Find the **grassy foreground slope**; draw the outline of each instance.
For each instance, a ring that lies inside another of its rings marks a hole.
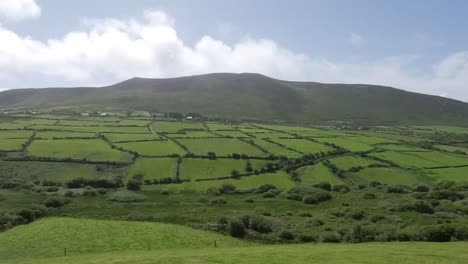
[[[231,237],[205,231],[201,231],[177,225],[157,223],[121,221],[93,220],[66,218],[47,218],[32,223],[28,225],[20,226],[0,234],[0,259],[12,259],[20,257],[42,257],[63,256],[65,247],[69,255],[77,255],[85,253],[91,253],[130,250],[147,250],[148,246],[152,249],[199,248],[213,247],[215,239],[218,247],[237,247],[249,245],[249,243]]]
[[[33,263],[51,264],[60,263],[80,264],[101,263],[111,263],[115,264],[132,263],[148,264],[153,263],[266,263],[270,264],[297,263],[316,263],[329,264],[333,263],[364,264],[372,264],[376,263],[387,264],[401,263],[440,264],[457,264],[465,263],[468,256],[467,243],[462,242],[454,243],[379,243],[357,244],[323,244],[281,245],[223,248],[187,249],[168,249],[152,251],[129,251],[61,257],[53,258],[19,259],[4,263],[22,263],[26,264]]]

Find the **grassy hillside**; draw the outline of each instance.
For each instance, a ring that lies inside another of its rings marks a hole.
[[[345,263],[371,264],[376,263],[388,264],[399,263],[416,263],[427,264],[431,263],[448,264],[464,264],[468,256],[466,249],[467,243],[459,242],[457,243],[382,243],[360,244],[317,244],[295,245],[282,245],[224,248],[186,249],[175,249],[152,251],[130,251],[83,255],[52,258],[16,259],[4,264],[13,263],[41,263],[45,264],[66,263],[74,264],[101,263],[111,263],[115,264],[128,263],[140,263],[144,264],[155,263],[274,263],[322,263],[326,264]]]
[[[67,248],[67,255],[77,255],[85,253],[90,253],[129,250],[147,250],[149,245],[151,250],[185,248],[202,248],[213,247],[215,239],[218,247],[237,247],[247,245],[249,243],[226,236],[204,231],[200,231],[186,227],[168,224],[140,222],[96,220],[92,220],[65,218],[47,218],[25,226],[20,226],[0,234],[0,259],[9,259],[21,257],[39,257],[60,256],[64,254],[64,248]]]
[[[139,109],[156,112],[180,112],[184,113],[195,112],[211,116],[267,120],[276,120],[302,122],[337,120],[349,120],[365,122],[378,122],[424,124],[465,124],[468,120],[468,104],[440,97],[412,93],[388,87],[364,85],[327,84],[304,82],[290,82],[273,79],[257,74],[229,74],[213,74],[167,79],[151,79],[135,78],[110,86],[98,89],[90,88],[58,88],[9,90],[0,93],[0,107],[31,107],[70,106],[77,105],[99,109],[107,107]]]

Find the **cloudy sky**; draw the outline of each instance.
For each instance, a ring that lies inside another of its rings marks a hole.
[[[412,91],[433,94],[468,101],[468,1],[460,0],[391,0],[291,1],[249,0],[221,1],[213,0],[171,1],[91,0],[69,1],[47,0],[0,0],[0,90],[26,87],[93,86],[108,85],[134,76],[162,78],[216,72],[256,72],[282,79],[327,82],[362,83],[388,85]]]

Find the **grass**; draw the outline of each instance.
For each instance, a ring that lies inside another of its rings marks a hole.
[[[38,131],[40,132],[36,132],[36,138],[47,139],[55,139],[76,138],[95,138],[97,137],[96,133],[91,133],[83,132],[85,133],[75,132],[67,132],[47,131]]]
[[[116,145],[123,148],[127,150],[135,151],[141,155],[154,156],[165,156],[175,154],[183,155],[186,152],[182,148],[173,142],[169,140],[162,140],[160,141],[136,142],[121,143],[117,143]]]
[[[129,171],[129,177],[139,174],[143,175],[145,179],[154,179],[169,178],[173,178],[175,175],[176,166],[177,166],[175,158],[140,158],[132,165]]]
[[[27,139],[0,139],[0,151],[14,151],[21,150],[24,143],[26,143]]]
[[[132,157],[129,153],[122,152],[112,148],[102,140],[96,139],[62,139],[58,140],[34,140],[30,146],[28,147],[26,152],[28,156],[39,157],[44,157],[64,159],[68,158],[77,159],[85,159],[95,161],[130,161]]]
[[[396,168],[385,168],[366,168],[355,173],[353,173],[353,180],[357,183],[369,183],[373,181],[379,182],[383,184],[398,185],[403,185],[412,186],[421,182],[418,177],[417,173]]]
[[[147,250],[148,243],[152,250],[178,248],[203,248],[212,247],[215,239],[220,248],[249,245],[247,243],[227,236],[176,225],[157,223],[77,219],[69,218],[46,218],[24,226],[20,226],[0,234],[0,259],[14,259],[20,257],[39,257],[62,256],[65,248],[67,248],[67,255],[71,256],[86,253],[107,252],[127,250]]]
[[[343,170],[348,170],[352,168],[353,167],[366,167],[373,164],[381,164],[383,163],[374,160],[354,155],[346,155],[348,156],[344,156],[330,159],[329,161],[333,164],[337,166],[339,168]]]
[[[284,190],[293,187],[295,184],[291,180],[287,174],[283,172],[274,173],[258,175],[242,177],[239,179],[215,180],[211,181],[204,181],[187,183],[166,185],[164,189],[172,192],[189,191],[200,191],[204,192],[208,189],[212,187],[218,187],[225,183],[234,185],[237,189],[242,190],[250,190],[258,187],[264,184],[273,184],[279,188]]]
[[[395,151],[409,152],[414,151],[429,151],[429,150],[421,148],[415,146],[398,144],[390,144],[386,145],[379,145],[378,147],[383,149]]]
[[[46,180],[60,182],[65,182],[72,179],[79,178],[97,179],[100,178],[111,178],[117,175],[123,175],[126,169],[124,168],[110,166],[87,164],[79,164],[59,162],[24,162],[2,161],[0,164],[0,174],[9,177],[13,177],[18,180],[33,181],[41,181]]]
[[[150,133],[146,127],[129,127],[107,126],[69,126],[47,125],[33,125],[28,128],[36,130],[42,130],[61,131],[80,132],[103,133],[107,132],[110,133],[124,133],[145,134]]]
[[[468,152],[468,148],[462,147],[453,146],[449,145],[434,145],[435,148],[438,149],[450,152],[461,152],[467,154]]]
[[[239,131],[216,131],[216,134],[219,134],[223,136],[238,138],[249,138],[249,136]]]
[[[187,131],[183,133],[167,134],[165,134],[169,137],[174,138],[201,138],[216,137],[220,137],[206,131]]]
[[[373,149],[373,146],[370,145],[362,142],[353,140],[351,137],[345,138],[342,137],[338,138],[316,138],[317,141],[331,143],[336,145],[344,149],[354,152],[362,152],[369,151]]]
[[[306,185],[312,185],[317,184],[323,182],[327,182],[333,185],[340,184],[344,183],[332,173],[326,166],[321,163],[317,164],[312,166],[307,166],[299,168],[297,171],[301,180],[301,184]]]
[[[332,150],[332,148],[328,146],[322,144],[307,140],[303,139],[273,139],[273,141],[281,144],[286,146],[287,147],[303,153],[314,153],[327,152],[331,150]]]
[[[372,264],[376,263],[387,264],[401,263],[440,264],[464,264],[468,255],[465,249],[468,246],[466,242],[441,243],[423,243],[403,242],[401,243],[376,243],[354,244],[314,244],[292,245],[262,245],[246,247],[207,248],[201,249],[168,249],[153,251],[129,251],[95,254],[90,254],[68,257],[25,259],[20,259],[4,263],[36,263],[43,264],[68,263],[72,264],[111,263],[115,264],[132,263],[150,264],[161,263],[266,263],[276,264],[291,263],[297,264],[310,263],[335,264],[339,263],[360,264]]]
[[[424,170],[424,171],[428,177],[429,176],[435,180],[433,181],[440,182],[444,181],[463,182],[468,182],[467,171],[467,167],[456,167],[454,168],[430,169]]]
[[[259,149],[245,142],[241,141],[237,139],[221,138],[214,138],[212,139],[178,139],[177,141],[189,149],[189,151],[195,154],[200,155],[207,155],[208,152],[214,152],[218,156],[226,156],[232,154],[232,153],[245,154],[249,156],[265,156],[265,154]]]
[[[183,160],[180,166],[180,179],[188,179],[192,180],[214,178],[227,176],[231,176],[231,171],[236,170],[241,173],[245,172],[246,164],[246,160],[222,159],[211,160],[207,159],[183,159]]]
[[[455,166],[468,165],[468,157],[446,153],[433,151],[425,152],[406,152],[386,151],[384,152],[374,153],[370,155],[390,161],[403,167],[410,168],[432,168],[444,166]]]
[[[13,139],[30,138],[33,134],[33,132],[32,131],[24,130],[0,130],[0,139]]]
[[[180,131],[180,130],[189,129],[205,130],[204,126],[200,123],[184,122],[167,122],[161,121],[163,122],[157,122],[152,125],[154,131],[158,132],[171,133],[176,133]]]
[[[248,139],[251,140],[257,145],[264,149],[268,152],[274,155],[279,156],[294,157],[298,157],[302,155],[298,152],[294,151],[291,150],[276,144],[268,142],[262,139],[256,138],[254,139]]]
[[[158,139],[158,137],[152,134],[129,134],[111,133],[102,134],[111,141],[115,143],[129,141],[149,140],[154,140]]]

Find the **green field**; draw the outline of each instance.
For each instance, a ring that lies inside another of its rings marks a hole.
[[[38,131],[40,132],[36,132],[36,138],[43,139],[57,139],[76,138],[95,138],[97,137],[96,133],[78,132],[67,132],[47,131]]]
[[[0,139],[0,151],[14,151],[21,150],[24,143],[26,143],[27,139]]]
[[[422,182],[419,178],[418,174],[416,173],[396,168],[366,168],[360,171],[353,174],[353,180],[357,183],[369,183],[373,181],[379,182],[383,184],[398,185],[403,185],[412,186]]]
[[[426,151],[431,151],[426,149],[425,149],[409,145],[395,144],[387,144],[385,145],[380,145],[377,147],[387,150],[389,150],[403,152],[409,152]]]
[[[246,161],[242,160],[226,159],[218,159],[214,160],[204,159],[184,159],[180,166],[180,178],[183,179],[195,180],[200,179],[218,178],[221,177],[231,176],[231,171],[235,170],[241,173],[245,172],[246,165]]]
[[[430,177],[434,179],[437,182],[445,181],[462,182],[468,182],[468,178],[466,175],[467,171],[467,167],[456,167],[454,168],[429,169],[425,170],[424,169],[425,174]]]
[[[373,164],[381,164],[383,163],[374,160],[353,155],[347,155],[349,156],[344,156],[330,159],[329,161],[333,164],[337,166],[339,168],[343,170],[348,170],[354,167],[366,167]]]
[[[153,250],[176,248],[204,248],[212,246],[216,239],[220,248],[248,245],[248,243],[232,238],[213,233],[194,230],[190,228],[175,225],[156,223],[92,220],[65,218],[51,218],[41,220],[26,226],[22,226],[0,234],[0,259],[14,259],[20,257],[41,257],[62,256],[65,248],[70,256],[86,253],[105,252],[128,250],[146,250],[149,244]]]
[[[205,130],[205,128],[201,123],[183,122],[155,122],[152,126],[154,131],[158,132],[169,133],[177,133],[182,130]]]
[[[124,133],[145,134],[150,133],[146,127],[129,127],[107,126],[69,126],[47,125],[33,125],[28,128],[36,130],[55,131],[83,132],[104,133],[106,132],[111,133]]]
[[[206,131],[186,131],[182,133],[166,134],[166,136],[173,138],[201,138],[220,137],[216,135],[208,132]]]
[[[40,157],[64,159],[70,158],[75,159],[85,159],[93,161],[124,161],[128,162],[132,159],[130,154],[113,149],[103,141],[98,139],[72,139],[70,140],[64,139],[58,140],[35,140],[27,149],[26,154],[33,157]]]
[[[359,141],[355,141],[352,137],[344,138],[340,137],[342,138],[316,138],[317,141],[325,143],[330,143],[338,146],[344,149],[354,152],[364,152],[372,150],[374,147],[369,144],[364,143]]]
[[[307,140],[303,139],[273,139],[273,141],[292,149],[293,149],[302,153],[314,153],[327,152],[334,149],[330,147],[322,144]]]
[[[204,192],[208,189],[212,187],[218,187],[224,184],[230,184],[234,185],[237,189],[242,190],[250,190],[258,187],[261,185],[269,183],[274,185],[283,190],[290,188],[294,186],[294,184],[291,180],[287,174],[281,172],[279,173],[275,173],[258,175],[241,177],[240,179],[217,180],[175,184],[166,185],[164,189],[172,192],[189,191],[199,191]]]
[[[144,176],[144,179],[148,179],[150,180],[155,179],[170,178],[174,178],[177,164],[176,159],[172,158],[140,158],[133,164],[129,171],[129,177],[140,174]]]
[[[274,155],[279,156],[294,157],[298,157],[302,155],[300,153],[281,146],[280,145],[265,141],[265,140],[257,138],[253,139],[248,139],[251,140],[257,145],[268,152]]]
[[[221,138],[215,138],[211,139],[178,139],[177,141],[186,147],[187,147],[190,152],[199,155],[207,155],[208,152],[214,152],[218,156],[226,156],[232,154],[232,153],[245,154],[249,156],[265,156],[265,154],[259,149],[247,143],[237,139]]]
[[[103,135],[112,142],[116,143],[121,142],[137,141],[148,140],[156,140],[159,138],[158,137],[152,134],[130,134],[112,133],[104,133]]]
[[[0,130],[0,139],[15,139],[30,138],[33,134],[33,132],[32,131],[22,130]]]
[[[434,145],[435,148],[441,150],[450,152],[454,152],[467,154],[468,152],[468,148],[464,147],[460,147],[448,145]]]
[[[166,156],[176,154],[182,155],[186,153],[183,149],[173,142],[169,140],[161,140],[157,141],[139,142],[118,143],[115,145],[123,148],[127,150],[134,151],[141,155],[154,156]]]
[[[320,183],[325,182],[329,183],[333,185],[340,184],[344,182],[337,177],[325,166],[321,163],[315,164],[317,165],[303,167],[297,170],[301,180],[301,184],[311,186]]]
[[[457,155],[440,152],[431,151],[429,152],[407,152],[385,151],[386,152],[374,153],[370,155],[381,158],[407,168],[430,168],[446,166],[457,166],[468,165],[468,157]]]

